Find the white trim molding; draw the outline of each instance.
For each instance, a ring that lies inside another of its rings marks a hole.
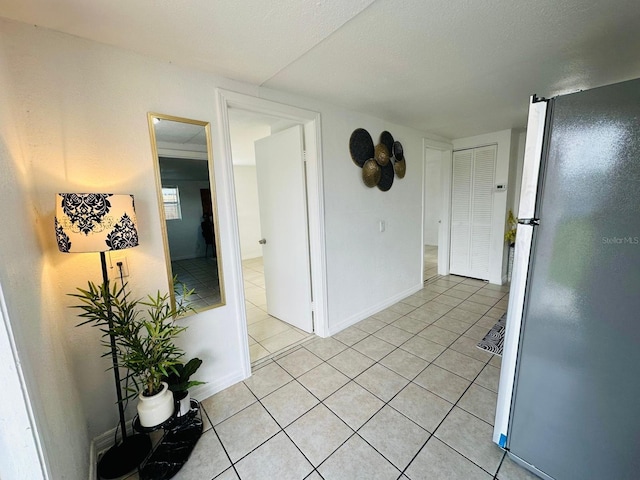
[[[236,306],[241,315],[239,328],[240,334],[247,338],[246,315],[242,277],[242,268],[232,160],[229,118],[229,108],[235,108],[266,115],[278,117],[303,125],[305,138],[309,236],[312,294],[314,313],[315,334],[324,338],[329,335],[326,278],[326,260],[324,218],[324,204],[323,187],[320,113],[295,107],[260,98],[222,89],[216,89],[219,140],[223,156],[222,161],[224,173],[221,179],[230,195],[230,215],[233,228],[230,247],[234,257],[233,267],[235,271],[235,289],[238,293]],[[243,344],[245,364],[242,368],[250,376],[250,364],[248,343]]]
[[[4,392],[0,397],[0,444],[5,449],[0,456],[0,478],[11,479],[49,480],[50,476],[48,472],[43,449],[41,443],[17,350],[1,286],[0,287],[0,383]]]
[[[423,161],[425,174],[422,180],[422,205],[423,209],[422,216],[422,243],[424,246],[424,230],[426,175],[426,149],[438,150],[442,153],[441,164],[441,172],[442,200],[440,216],[440,227],[438,233],[438,275],[449,275],[450,235],[450,222],[452,167],[452,162],[453,144],[451,143],[438,140],[433,140],[425,137],[423,140]],[[422,261],[424,264],[424,248],[422,248]]]
[[[421,283],[410,288],[396,295],[377,304],[371,306],[362,311],[348,317],[332,328],[329,333],[333,335],[379,312],[420,291],[425,286],[421,280]]]

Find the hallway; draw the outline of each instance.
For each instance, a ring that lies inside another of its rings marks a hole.
[[[476,348],[476,344],[505,312],[509,289],[462,277],[450,276],[431,280],[419,292],[329,338],[313,338],[256,366],[251,377],[203,401],[205,431],[189,461],[175,478],[181,480],[235,480],[307,479],[346,480],[493,479],[508,480],[536,478],[512,462],[491,440],[501,359]]]

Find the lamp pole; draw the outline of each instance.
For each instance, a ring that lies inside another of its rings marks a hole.
[[[110,290],[105,251],[100,252],[102,270],[105,300],[107,311],[108,322],[112,361],[114,374],[121,431],[123,442],[127,440],[126,424],[121,389],[121,382],[117,355],[116,340],[113,331],[113,317],[110,298]]]
[[[100,251],[103,280],[103,286],[107,311],[112,363],[114,375],[119,415],[119,421],[122,434],[122,443],[116,444],[104,454],[98,463],[98,477],[105,480],[119,478],[137,468],[147,456],[151,449],[149,437],[142,434],[137,434],[127,437],[126,423],[121,388],[121,382],[117,354],[116,339],[113,333],[113,316],[110,297],[110,291],[105,252]]]

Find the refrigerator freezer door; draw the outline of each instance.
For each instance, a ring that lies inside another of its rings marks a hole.
[[[504,448],[506,442],[511,403],[514,386],[517,353],[525,293],[525,289],[528,272],[533,227],[525,225],[517,225],[516,243],[508,309],[499,388],[493,438],[494,442]],[[529,109],[519,213],[519,218],[533,218],[535,211],[538,180],[542,152],[547,106],[547,101],[536,101],[532,96]]]
[[[640,470],[640,416],[637,411],[640,394],[640,226],[638,219],[640,200],[640,79],[560,97],[554,100],[539,208],[540,224],[534,232],[517,364],[516,383],[509,424],[507,446],[513,455],[555,479],[636,479]]]

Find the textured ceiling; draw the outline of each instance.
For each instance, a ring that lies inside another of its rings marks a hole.
[[[0,0],[0,16],[57,30],[258,85],[316,98],[449,138],[456,138],[524,125],[529,95],[548,96],[640,77],[640,2],[624,0],[389,0],[282,0],[259,1],[197,0],[159,3],[155,0]]]

